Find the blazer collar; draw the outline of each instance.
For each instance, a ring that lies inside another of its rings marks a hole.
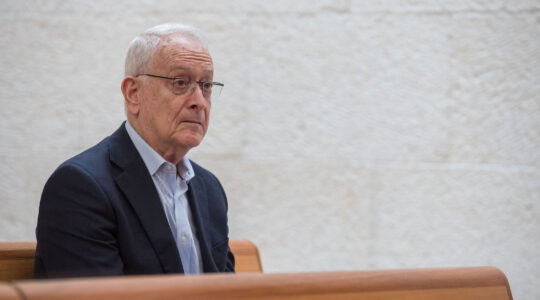
[[[150,175],[143,161],[126,131],[124,122],[117,131],[111,135],[109,144],[110,160],[123,170],[114,180],[127,199],[132,206],[142,225],[157,255],[163,269],[165,273],[183,273],[180,257],[169,226],[157,191]]]

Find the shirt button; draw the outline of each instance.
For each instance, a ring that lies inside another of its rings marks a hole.
[[[181,240],[181,241],[185,243],[187,239],[185,235],[182,235]]]
[[[167,170],[169,170],[169,171],[173,168],[169,165],[166,166]]]

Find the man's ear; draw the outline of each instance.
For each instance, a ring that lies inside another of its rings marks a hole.
[[[125,77],[121,84],[121,89],[124,96],[126,109],[132,115],[137,116],[139,112],[140,107],[139,99],[140,101],[140,94],[139,96],[141,82],[134,77],[130,76]]]

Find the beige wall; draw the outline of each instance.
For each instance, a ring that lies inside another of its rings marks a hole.
[[[266,272],[494,265],[508,275],[516,299],[540,299],[540,1],[465,0],[459,1],[330,1],[207,1],[59,1],[5,1],[0,1],[0,166],[0,240],[33,240],[40,193],[46,179],[60,162],[94,144],[117,128],[124,118],[120,84],[126,47],[133,36],[152,25],[169,21],[187,22],[201,28],[208,35],[217,73],[215,79],[226,84],[222,97],[214,102],[211,127],[205,142],[189,156],[219,176],[229,196],[231,239],[248,238],[259,244]]]

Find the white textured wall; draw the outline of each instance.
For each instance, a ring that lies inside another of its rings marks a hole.
[[[44,182],[57,165],[111,133],[124,119],[120,87],[125,49],[133,36],[152,25],[169,21],[187,22],[201,28],[209,38],[217,72],[215,79],[226,83],[222,97],[213,104],[211,128],[204,144],[190,153],[191,157],[214,172],[222,181],[229,196],[231,238],[249,238],[259,245],[266,272],[494,265],[506,272],[516,299],[540,299],[540,1],[465,0],[303,1],[177,1],[33,1],[0,1],[0,206],[0,240],[33,240],[38,204]]]

